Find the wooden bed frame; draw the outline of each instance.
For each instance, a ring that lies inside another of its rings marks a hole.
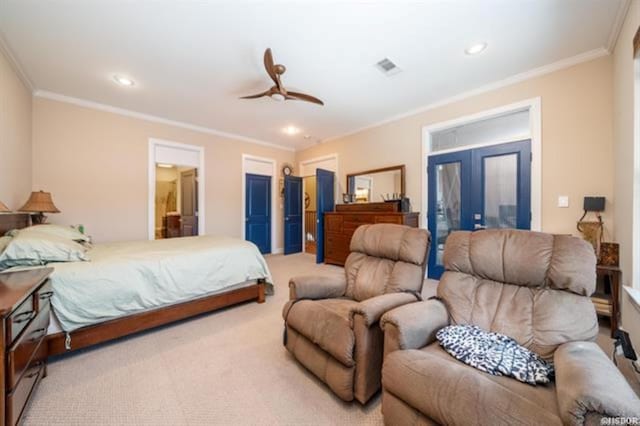
[[[255,284],[218,294],[151,310],[114,319],[95,325],[81,328],[70,333],[71,341],[71,349],[66,349],[65,343],[67,334],[61,332],[47,336],[48,355],[53,356],[105,342],[139,332],[226,307],[248,301],[255,300],[259,303],[265,303],[265,282],[261,280]]]
[[[139,313],[117,318],[95,325],[81,328],[70,333],[71,343],[71,349],[66,348],[66,333],[61,332],[47,336],[48,356],[57,355],[98,344],[174,322],[241,303],[254,300],[258,303],[264,303],[266,283],[261,279],[254,284],[234,289],[229,291]],[[30,226],[31,222],[28,214],[0,214],[0,237],[9,230],[22,228]]]

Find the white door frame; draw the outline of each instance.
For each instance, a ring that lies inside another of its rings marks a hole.
[[[303,170],[307,167],[316,163],[322,163],[333,159],[335,164],[334,171],[335,175],[334,182],[334,201],[339,200],[338,196],[339,188],[339,181],[338,183],[339,175],[338,171],[339,163],[339,155],[336,153],[326,155],[305,160],[299,162],[299,168],[298,168],[300,175],[303,179],[302,181],[303,185],[303,198],[302,202],[304,203],[305,184],[304,178],[307,177],[316,176],[315,169],[313,174],[303,173]],[[305,213],[302,216],[302,230],[303,244],[302,253],[306,252]],[[316,182],[316,192],[317,190],[317,180]],[[316,251],[317,249],[317,240],[316,242]],[[306,209],[302,210],[306,212]],[[316,210],[317,212],[317,205]]]
[[[266,175],[271,177],[271,253],[275,254],[283,252],[283,247],[276,247],[277,224],[276,219],[276,210],[278,195],[278,180],[276,160],[272,158],[261,157],[248,154],[242,154],[242,173],[241,180],[242,184],[241,195],[242,200],[241,215],[241,237],[244,241],[246,237],[246,174],[254,172],[249,171],[247,165],[247,161],[252,161],[271,165],[271,175]],[[254,174],[264,174],[262,173],[256,173]]]
[[[198,199],[198,235],[205,235],[205,170],[204,147],[196,145],[192,145],[180,143],[154,138],[149,138],[148,145],[148,195],[148,240],[155,240],[155,206],[156,184],[156,147],[164,147],[174,149],[178,155],[181,151],[197,152],[198,158],[197,164],[180,164],[180,159],[175,162],[168,162],[179,166],[189,166],[197,169]]]
[[[427,172],[428,156],[436,155],[488,146],[492,146],[524,139],[530,139],[532,156],[531,171],[531,231],[542,231],[542,143],[541,120],[541,98],[537,97],[519,102],[488,110],[447,121],[422,127],[422,171],[421,188],[422,210],[420,222],[422,228],[427,228],[428,198],[428,176]],[[495,141],[489,143],[465,146],[431,153],[431,146],[432,134],[437,131],[499,116],[523,110],[528,110],[530,114],[530,129],[528,135],[506,141]]]
[[[632,203],[632,232],[631,273],[632,277],[629,283],[627,279],[627,284],[640,292],[640,182],[638,178],[640,175],[640,59],[637,55],[633,60],[634,66],[634,110],[633,119],[634,123],[633,150],[633,162],[634,168],[632,186],[632,192],[633,196]],[[640,303],[640,294],[637,294],[635,299],[636,303]]]

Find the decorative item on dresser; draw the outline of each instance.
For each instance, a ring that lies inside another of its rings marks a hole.
[[[0,354],[4,358],[0,364],[4,384],[0,390],[2,394],[2,408],[1,417],[6,425],[14,425],[18,423],[40,380],[46,376],[46,362],[48,354],[48,347],[45,340],[50,318],[50,299],[53,293],[48,279],[54,268],[39,268],[14,272],[0,273],[0,313],[3,331],[1,338],[2,350]]]
[[[32,213],[32,220],[34,224],[44,224],[47,218],[43,213],[60,213],[60,211],[54,204],[52,200],[51,193],[42,191],[38,191],[36,192],[32,192],[28,200],[18,211],[23,212]]]
[[[400,224],[418,228],[419,212],[400,212],[401,204],[399,200],[394,202],[340,204],[336,205],[336,211],[325,213],[325,263],[344,266],[347,257],[350,251],[349,247],[352,235],[359,226],[364,224],[387,223]]]
[[[0,201],[0,213],[3,213],[10,212],[10,210],[5,204]]]

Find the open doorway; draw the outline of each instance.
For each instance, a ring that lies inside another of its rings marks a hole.
[[[195,146],[155,139],[149,139],[149,240],[158,239],[203,235],[205,231],[204,214],[205,196],[204,183],[204,147]]]
[[[316,175],[303,177],[303,195],[304,201],[303,205],[304,209],[304,238],[305,244],[304,252],[312,254],[316,254],[317,248],[317,208],[316,203],[317,199],[316,190]]]
[[[156,167],[155,221],[155,239],[163,239],[198,235],[197,215],[198,210],[197,177],[197,168],[160,163]]]

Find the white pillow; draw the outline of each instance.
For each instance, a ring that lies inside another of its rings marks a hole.
[[[11,242],[12,238],[11,236],[1,236],[0,239],[0,254],[3,252],[10,242]]]
[[[50,224],[40,224],[18,230],[20,231],[16,234],[27,235],[35,233],[57,237],[73,241],[90,242],[90,237],[81,233],[77,230],[69,226],[65,226]]]
[[[87,249],[79,243],[57,236],[44,234],[35,232],[25,233],[21,232],[12,239],[0,256],[0,270],[16,266],[27,266],[44,265],[51,262],[67,262],[84,261],[89,260],[86,254]]]

